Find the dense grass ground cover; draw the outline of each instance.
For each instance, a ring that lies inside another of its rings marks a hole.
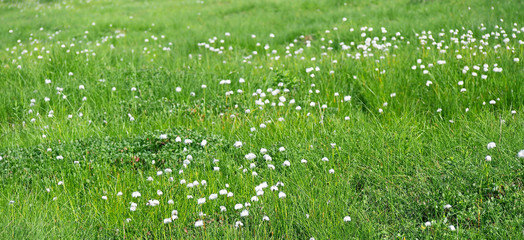
[[[146,238],[373,239],[524,239],[524,49],[522,1],[418,1],[414,0],[368,1],[278,0],[264,1],[216,0],[205,1],[0,1],[0,205],[0,239],[39,239]]]

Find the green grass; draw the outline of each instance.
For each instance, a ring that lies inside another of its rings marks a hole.
[[[239,0],[181,1],[28,1],[0,0],[0,216],[0,239],[88,239],[99,238],[164,239],[269,239],[524,239],[524,159],[518,156],[524,145],[523,1],[434,1],[400,0],[383,1],[295,0],[243,1]],[[225,189],[234,195],[209,200],[209,196]],[[255,202],[256,186],[264,182],[269,185]],[[246,203],[249,215],[244,217],[233,206]],[[179,218],[165,225],[163,220],[171,216],[175,209]],[[159,200],[159,206],[146,206],[150,199]],[[271,160],[266,160],[260,148],[265,148]],[[256,159],[246,159],[247,153],[255,153]],[[487,149],[489,142],[496,142],[496,148]],[[203,220],[204,226],[194,227],[197,220]],[[198,198],[206,198],[205,204],[197,204]],[[137,203],[136,211],[130,211],[131,203]],[[243,143],[241,148],[233,146],[238,140]],[[197,180],[199,186],[186,187]],[[131,197],[138,190],[142,197]]]

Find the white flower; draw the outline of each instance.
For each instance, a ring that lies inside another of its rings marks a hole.
[[[243,143],[241,141],[237,141],[234,143],[234,147],[238,148],[242,147]]]
[[[256,155],[253,153],[248,153],[246,156],[245,154],[245,158],[248,160],[252,160],[256,158]]]
[[[263,216],[263,221],[269,221],[270,220],[268,216]]]
[[[223,212],[227,211],[226,207],[224,206],[220,206],[220,211]]]
[[[322,161],[325,161],[326,162],[330,160],[326,157],[324,157],[323,156]]]
[[[159,205],[160,201],[159,203],[159,200],[151,199],[153,200],[148,200],[148,203],[145,205],[150,206],[154,206],[152,207]]]
[[[452,206],[449,204],[448,204],[444,206],[444,209],[450,209]]]
[[[118,196],[122,196],[124,194],[122,192],[118,192],[117,195]]]
[[[107,196],[102,196],[103,201],[104,200],[107,200]]]
[[[162,194],[163,196],[163,192],[161,190],[157,190],[157,195],[161,196]]]
[[[450,225],[449,228],[451,231],[455,231],[457,229],[452,225]]]
[[[219,196],[216,194],[212,194],[209,196],[209,200],[213,200],[217,198]]]
[[[201,198],[197,200],[197,203],[200,204],[204,204],[206,202],[206,198]]]
[[[249,215],[249,214],[248,210],[243,210],[240,214],[241,217],[245,217]]]
[[[164,224],[167,224],[172,222],[172,219],[171,218],[167,218],[163,220]]]
[[[174,203],[175,202],[171,199],[169,199],[168,202],[169,205],[173,205]]]
[[[195,222],[195,227],[200,227],[204,225],[202,224],[204,224],[202,220],[199,220]]]
[[[330,169],[329,172],[330,174],[334,174],[335,170],[334,172],[334,169]]]
[[[518,152],[518,157],[520,158],[524,158],[524,150],[522,150]]]
[[[290,166],[290,162],[287,160],[283,162],[283,166]]]
[[[487,155],[485,158],[486,161],[491,161],[492,159],[490,155]]]
[[[286,198],[286,194],[283,192],[279,192],[279,193],[278,197],[281,198]]]
[[[350,96],[345,96],[344,99],[345,102],[350,101],[352,97]]]
[[[303,164],[307,163],[307,160],[303,159],[302,158],[301,163],[305,163]]]
[[[488,142],[487,149],[491,149],[496,147],[496,143],[494,142],[490,142],[489,144]]]
[[[349,216],[345,216],[343,219],[344,222],[350,222],[351,221],[351,217]]]
[[[285,151],[285,148],[284,147],[280,147],[279,150],[281,152]]]
[[[238,220],[235,224],[236,229],[237,228],[245,225],[241,222],[239,221]]]
[[[135,198],[139,197],[142,195],[137,191],[132,193],[132,197]]]
[[[243,208],[243,204],[236,204],[234,207],[235,210],[238,210]]]
[[[203,147],[205,147],[207,144],[207,139],[206,141],[205,139],[201,141],[200,145]]]

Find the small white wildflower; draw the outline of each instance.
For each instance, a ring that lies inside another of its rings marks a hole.
[[[203,221],[201,220],[199,220],[195,222],[195,227],[200,227],[204,225]]]
[[[283,192],[279,192],[278,197],[281,198],[286,198],[287,195]]]

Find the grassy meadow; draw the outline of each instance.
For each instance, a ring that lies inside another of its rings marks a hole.
[[[236,0],[40,0],[0,0],[0,216],[0,239],[524,239],[524,2],[517,0],[383,0],[270,0],[258,1]]]

